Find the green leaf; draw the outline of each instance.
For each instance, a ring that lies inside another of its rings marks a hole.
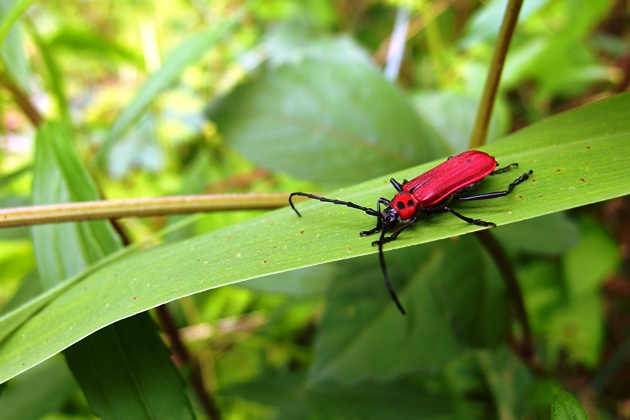
[[[29,80],[31,73],[24,46],[22,28],[17,21],[26,10],[32,1],[26,1],[0,2],[0,41],[2,61],[8,73],[16,84],[25,92],[30,91]]]
[[[304,217],[298,218],[288,207],[180,243],[143,250],[132,255],[115,257],[116,261],[68,281],[62,291],[40,311],[25,322],[25,313],[19,309],[0,318],[0,333],[14,332],[0,344],[0,382],[8,379],[53,355],[93,332],[118,320],[181,297],[229,284],[274,273],[375,253],[376,249],[370,246],[371,239],[359,237],[358,232],[375,225],[374,219],[355,210],[314,201],[296,204]],[[630,117],[630,94],[622,94],[548,119],[483,148],[503,163],[520,162],[520,169],[488,178],[478,188],[478,192],[502,190],[518,175],[529,168],[535,172],[529,181],[518,186],[514,193],[501,199],[461,204],[458,208],[464,214],[477,215],[501,225],[577,207],[630,193]],[[387,246],[386,250],[406,247],[479,230],[446,213],[421,221]],[[398,179],[409,179],[439,163],[440,160],[375,179],[328,195],[367,205],[373,204],[377,197],[393,195],[388,179],[392,176]],[[412,317],[401,318],[400,323],[422,322]]]
[[[578,229],[574,222],[564,213],[555,213],[533,219],[527,220],[521,222],[499,227],[493,232],[506,248],[515,252],[522,252],[535,255],[556,255],[561,253],[576,245],[578,241]],[[518,238],[518,241],[514,241],[513,238]]]
[[[213,105],[209,112],[209,118],[215,122],[226,141],[244,156],[261,166],[285,172],[295,177],[338,184],[359,181],[413,165],[446,154],[447,149],[435,132],[415,111],[409,102],[396,87],[384,78],[380,72],[342,39],[337,42],[323,41],[314,44],[305,58],[263,71],[252,80],[236,87],[232,92]],[[348,51],[343,60],[339,58],[339,49]],[[328,58],[323,57],[328,50]]]
[[[193,418],[192,409],[185,393],[183,383],[150,317],[145,313],[124,320],[90,335],[66,350],[65,354],[68,363],[95,413],[105,419],[131,418],[148,419],[163,416],[167,418]],[[107,220],[58,224],[33,227],[34,248],[42,283],[50,289],[67,278],[81,272],[122,247],[119,238]],[[85,170],[72,146],[70,134],[61,124],[47,123],[40,127],[36,139],[36,153],[33,189],[33,200],[35,204],[98,199],[98,190]]]
[[[6,390],[0,397],[0,410],[3,420],[34,420],[41,419],[47,413],[59,410],[69,397],[78,390],[78,386],[62,357],[54,357],[8,383]]]
[[[166,56],[159,70],[152,74],[129,105],[122,111],[110,130],[97,156],[97,163],[102,163],[113,145],[117,142],[123,133],[141,117],[155,98],[170,86],[186,68],[199,59],[208,51],[214,47],[226,37],[229,32],[240,19],[241,13],[235,13],[231,19],[226,20],[210,30],[195,34],[184,40]]]
[[[371,378],[385,380],[419,371],[435,372],[469,346],[494,346],[505,337],[508,313],[504,287],[489,258],[485,258],[478,243],[471,237],[461,239],[455,244],[445,240],[433,247],[425,246],[405,249],[388,254],[389,273],[395,289],[410,319],[423,321],[407,323],[401,322],[401,316],[384,289],[381,270],[376,258],[360,258],[341,264],[339,279],[332,285],[326,310],[320,324],[321,332],[318,338],[310,379],[316,382],[329,380],[341,383],[354,383]],[[380,343],[387,343],[387,347],[400,349],[394,352],[383,352]]]
[[[579,219],[580,228],[580,239],[577,245],[564,254],[562,261],[564,304],[558,312],[546,315],[546,324],[550,331],[546,341],[555,354],[563,352],[568,360],[577,361],[588,366],[594,366],[598,363],[605,334],[605,319],[600,293],[603,281],[619,267],[621,263],[617,245],[596,222],[587,218]]]
[[[67,349],[65,353],[69,365],[89,400],[93,412],[101,418],[118,419],[152,419],[156,418],[173,419],[191,419],[195,417],[185,392],[182,378],[170,359],[170,353],[161,340],[155,325],[147,313],[142,313],[119,322],[95,333]]]
[[[97,59],[105,60],[109,63],[120,61],[124,61],[135,66],[140,69],[146,66],[142,56],[132,49],[125,46],[105,37],[100,33],[90,27],[78,28],[61,28],[54,36],[52,36],[48,45],[52,50],[57,51],[64,48],[70,50],[75,54],[80,55],[85,57],[92,56]]]
[[[475,12],[472,18],[467,21],[466,34],[460,43],[462,47],[466,48],[475,43],[494,37],[498,34],[504,13],[508,4],[508,0],[492,0],[481,7]],[[549,2],[549,0],[531,0],[523,2],[522,9],[519,15],[519,22],[526,20]]]
[[[239,384],[220,391],[220,395],[225,398],[245,399],[274,409],[273,413],[280,419],[312,418],[385,419],[400,418],[427,419],[444,419],[453,418],[454,408],[450,396],[435,390],[428,390],[416,383],[394,382],[379,383],[372,381],[367,381],[351,386],[345,386],[334,383],[325,383],[312,385],[305,382],[300,374],[291,375],[268,375],[250,382]]]
[[[555,394],[552,401],[551,412],[551,420],[587,420],[589,419],[577,400],[570,394],[566,392],[560,392]]]
[[[413,95],[411,99],[418,112],[435,130],[449,147],[449,151],[457,153],[467,149],[470,136],[473,128],[479,100],[479,94],[464,94],[451,91],[441,91],[437,92],[424,92]],[[493,141],[507,132],[510,124],[510,118],[506,104],[499,100],[496,104],[489,127],[488,140]]]
[[[522,397],[526,394],[527,390],[533,385],[534,379],[529,369],[511,350],[504,346],[493,351],[487,350],[480,350],[475,353],[476,358],[480,367],[484,374],[488,387],[493,395],[497,413],[496,417],[502,419],[516,419],[523,403]]]
[[[41,280],[46,288],[50,288],[67,278],[77,275],[99,260],[121,248],[121,243],[108,221],[101,221],[33,226],[32,233],[36,258]],[[66,202],[95,200],[99,198],[96,186],[82,165],[70,142],[70,133],[62,125],[51,123],[40,127],[36,139],[35,171],[33,183],[33,205]]]

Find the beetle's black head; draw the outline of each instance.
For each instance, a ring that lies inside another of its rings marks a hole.
[[[400,217],[398,213],[395,209],[391,207],[387,207],[382,211],[381,216],[382,228],[384,232],[393,230],[400,221]]]

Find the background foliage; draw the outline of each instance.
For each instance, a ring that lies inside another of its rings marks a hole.
[[[630,72],[626,0],[526,0],[502,77],[487,148],[503,165],[517,160],[524,169],[534,168],[534,179],[504,201],[466,207],[466,213],[507,225],[492,231],[513,263],[533,336],[533,355],[523,350],[523,319],[515,318],[514,299],[489,253],[473,235],[453,236],[474,230],[457,219],[439,216],[423,222],[392,245],[386,257],[395,286],[410,314],[403,319],[386,296],[374,250],[356,234],[374,222],[359,212],[315,203],[300,204],[303,220],[285,209],[268,214],[257,211],[62,224],[0,230],[0,413],[2,418],[388,418],[579,418],[627,418],[630,383],[628,364],[628,201],[630,178],[630,97],[626,93]],[[34,2],[17,0],[0,2],[2,57],[0,70],[2,133],[0,153],[0,203],[2,207],[108,198],[149,197],[200,193],[322,191],[369,205],[378,197],[392,195],[387,178],[410,178],[451,154],[466,149],[506,1],[350,1]],[[395,82],[383,76],[394,23],[403,9],[410,17],[402,64]],[[503,189],[521,170],[487,180],[486,191]],[[155,247],[139,251],[122,247],[145,240]]]

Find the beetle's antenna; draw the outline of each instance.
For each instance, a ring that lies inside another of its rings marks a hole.
[[[354,203],[318,196],[312,194],[301,192],[292,192],[289,197],[289,201],[291,208],[295,211],[297,215],[301,217],[301,215],[292,202],[292,198],[295,196],[302,196],[318,200],[324,202],[347,206],[351,208],[357,209],[363,211],[367,214],[373,216],[379,217],[380,213],[376,210],[358,205]]]
[[[383,229],[378,242],[379,256],[380,263],[386,286],[388,290],[391,297],[402,314],[405,316],[406,312],[399,300],[393,288],[387,272],[387,270],[383,252],[383,246],[385,234],[385,229]]]

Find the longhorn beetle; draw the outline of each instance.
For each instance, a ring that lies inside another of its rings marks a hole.
[[[387,271],[383,253],[383,245],[396,239],[402,231],[415,224],[420,214],[428,215],[449,212],[468,223],[486,227],[496,227],[495,223],[467,217],[452,209],[448,204],[452,201],[466,201],[490,199],[506,196],[519,184],[525,181],[534,172],[530,170],[519,177],[508,186],[507,190],[466,196],[461,195],[473,189],[485,176],[499,174],[507,171],[512,167],[518,167],[518,163],[512,163],[502,168],[496,169],[498,165],[494,157],[480,151],[470,150],[449,158],[441,164],[409,181],[404,180],[402,184],[393,179],[389,180],[398,193],[390,200],[378,198],[376,210],[350,202],[332,199],[302,192],[290,193],[289,203],[298,216],[302,217],[292,202],[293,196],[303,196],[324,202],[347,206],[359,210],[377,218],[376,226],[370,230],[360,232],[360,236],[365,237],[380,232],[379,240],[372,242],[372,246],[378,246],[380,263],[386,286],[391,297],[402,314],[406,313],[393,289]],[[387,232],[393,232],[390,236],[385,236]]]

